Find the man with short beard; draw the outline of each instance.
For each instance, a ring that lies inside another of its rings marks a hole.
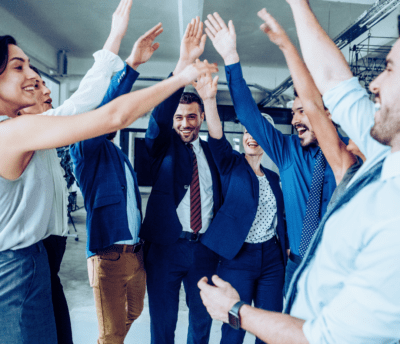
[[[298,135],[285,136],[267,121],[261,114],[257,105],[254,100],[243,76],[236,45],[236,35],[232,20],[227,26],[217,12],[208,16],[206,22],[206,32],[212,41],[214,46],[224,60],[227,81],[235,110],[239,120],[277,166],[279,170],[282,184],[286,214],[290,251],[286,267],[285,284],[284,288],[286,292],[294,272],[299,265],[315,230],[326,211],[332,195],[336,187],[335,176],[320,147],[307,115],[304,111],[301,99],[296,97],[292,110],[292,125],[298,131]],[[336,136],[336,129],[332,126],[322,132],[326,135],[331,130]],[[337,143],[328,140],[332,145]]]
[[[218,255],[201,243],[202,237],[220,206],[221,201],[219,175],[207,143],[199,138],[199,131],[204,118],[204,112],[200,98],[192,93],[184,93],[182,88],[155,108],[151,116],[146,134],[146,146],[151,158],[152,189],[147,205],[145,218],[139,236],[145,240],[145,262],[151,326],[151,344],[174,343],[174,334],[177,320],[179,303],[179,292],[183,281],[186,294],[186,303],[189,309],[188,344],[208,344],[212,320],[200,298],[197,282],[203,276],[211,276],[215,273],[218,262]],[[181,53],[174,74],[186,65],[191,63],[203,53],[206,36],[203,33],[203,25],[198,17],[189,24],[181,44]]]

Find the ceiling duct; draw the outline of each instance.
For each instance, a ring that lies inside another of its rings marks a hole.
[[[341,49],[370,29],[379,22],[388,16],[400,4],[400,0],[377,0],[375,4],[370,9],[363,13],[355,23],[351,25],[335,38],[333,40],[337,46]],[[290,76],[275,89],[264,99],[258,104],[262,106],[267,106],[276,98],[294,84]]]

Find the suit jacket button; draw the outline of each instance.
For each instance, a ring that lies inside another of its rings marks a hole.
[[[122,190],[125,190],[125,186],[121,186]]]

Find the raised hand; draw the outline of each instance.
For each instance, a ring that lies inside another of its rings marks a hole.
[[[180,52],[180,58],[176,67],[174,71],[174,76],[180,72],[187,66],[191,64],[203,53],[207,36],[203,32],[203,23],[201,22],[199,17],[196,17],[188,24],[184,35],[181,43]]]
[[[112,17],[112,21],[111,30],[110,34],[103,48],[103,49],[108,50],[114,53],[114,54],[118,54],[120,45],[122,39],[126,33],[129,24],[130,12],[132,4],[132,0],[121,0],[117,8]]]
[[[159,23],[140,37],[135,43],[132,51],[129,57],[127,58],[126,63],[136,70],[139,65],[144,63],[148,61],[151,57],[154,52],[159,48],[159,43],[153,43],[155,38],[163,32],[162,23]]]
[[[208,36],[212,42],[215,48],[220,55],[224,59],[225,65],[236,63],[239,61],[239,58],[236,47],[236,35],[234,26],[232,20],[228,21],[228,27],[216,11],[213,15],[210,14],[206,17],[209,18],[205,21],[206,27],[205,31]]]
[[[192,85],[193,85],[204,102],[209,99],[214,99],[216,98],[218,82],[219,76],[215,76],[213,80],[211,73],[205,73],[207,74],[203,74],[198,77],[197,82],[193,82]]]
[[[261,24],[260,28],[263,32],[267,34],[269,38],[272,42],[280,47],[282,47],[291,42],[286,33],[276,20],[267,12],[265,7],[256,14],[266,23]]]
[[[205,44],[206,40],[206,36],[203,32],[203,24],[198,16],[192,20],[192,22],[188,24],[187,28],[181,43],[180,52],[180,59],[193,63],[204,51]]]
[[[191,83],[195,80],[199,78],[202,74],[210,74],[218,72],[218,68],[216,64],[215,63],[211,64],[206,60],[205,59],[202,63],[199,59],[196,59],[195,63],[193,63],[189,65],[181,72],[177,75],[181,78],[185,85],[187,85]]]

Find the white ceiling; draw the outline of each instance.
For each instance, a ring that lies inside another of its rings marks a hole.
[[[280,51],[259,31],[260,21],[256,14],[262,7],[266,7],[284,27],[294,42],[297,41],[291,10],[285,0],[148,0],[144,1],[134,0],[128,32],[122,44],[120,53],[123,57],[128,55],[135,40],[144,32],[159,22],[163,22],[164,32],[159,38],[160,48],[154,56],[152,60],[161,60],[176,61],[179,56],[180,37],[187,24],[193,16],[198,15],[204,20],[207,14],[217,11],[226,20],[232,19],[236,27],[239,54],[244,65],[255,66],[266,65],[280,67],[287,66]],[[119,0],[1,0],[0,5],[56,49],[65,49],[71,57],[87,58],[102,46],[109,32],[112,14],[118,4]],[[349,0],[345,2],[337,0],[310,0],[313,9],[322,25],[331,37],[336,36],[359,17],[370,6],[359,2],[372,2],[372,0]],[[215,62],[222,62],[208,40],[203,58]]]

